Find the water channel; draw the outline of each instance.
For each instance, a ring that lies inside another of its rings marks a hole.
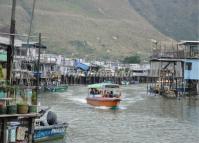
[[[63,93],[47,93],[40,95],[39,102],[43,105],[51,107],[51,111],[57,112],[58,121],[68,122],[69,126],[65,140],[59,142],[74,143],[183,143],[199,143],[199,100],[187,99],[167,99],[160,96],[156,96],[147,94],[145,84],[138,84],[136,85],[123,86],[122,91],[124,98],[120,105],[118,110],[113,110],[103,107],[93,107],[86,104],[85,98],[88,92],[86,86],[70,86],[67,92]]]

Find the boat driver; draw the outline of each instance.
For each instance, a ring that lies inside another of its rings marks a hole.
[[[110,91],[109,97],[112,98],[113,98],[113,91]]]

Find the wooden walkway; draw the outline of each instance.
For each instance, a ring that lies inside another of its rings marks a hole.
[[[6,114],[0,115],[0,122],[1,126],[0,131],[1,135],[0,133],[0,143],[7,143],[7,134],[6,129],[7,131],[7,126],[8,122],[23,122],[23,123],[27,122],[28,134],[28,143],[32,143],[34,131],[34,127],[35,119],[39,117],[41,115],[37,113],[31,113],[29,114]]]

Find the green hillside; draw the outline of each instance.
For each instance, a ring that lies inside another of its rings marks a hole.
[[[199,0],[129,0],[129,2],[133,8],[134,9],[141,15],[145,18],[160,31],[165,34],[177,40],[199,40]]]
[[[149,55],[149,51],[151,50],[151,43],[150,39],[164,40],[168,40],[169,38],[162,34],[138,13],[131,5],[128,0],[57,0],[37,0],[35,14],[33,25],[33,32],[36,33],[41,32],[46,37],[44,41],[48,46],[49,50],[52,52],[64,54],[70,57],[81,57],[104,58],[113,58],[122,59],[125,57],[136,53],[144,55]],[[16,25],[17,33],[27,33],[31,14],[31,5],[33,0],[21,0],[17,2]],[[4,28],[10,24],[11,0],[0,0],[0,29]]]

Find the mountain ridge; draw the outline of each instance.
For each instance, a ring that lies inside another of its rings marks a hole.
[[[199,40],[199,1],[197,0],[188,0],[190,1],[184,0],[138,0],[140,1],[133,0],[129,0],[129,2],[134,9],[150,23],[161,32],[170,37],[171,37],[176,40]]]
[[[122,59],[135,53],[140,54],[143,56],[149,56],[152,44],[150,39],[163,40],[161,41],[173,40],[169,37],[157,30],[155,26],[133,7],[128,0],[83,0],[43,0],[41,1],[37,1],[33,23],[33,33],[41,32],[46,37],[43,41],[51,52],[67,55],[69,57],[78,57],[101,58],[105,58]],[[32,6],[32,1],[21,0],[21,1],[17,3],[16,18],[16,26],[18,33],[27,33],[29,27],[31,6]],[[10,20],[11,2],[4,0],[0,0],[0,28],[6,25],[9,25]]]

